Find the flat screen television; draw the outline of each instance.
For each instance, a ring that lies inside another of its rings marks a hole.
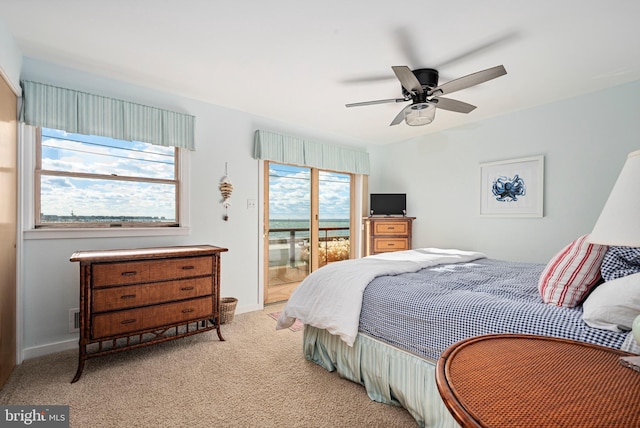
[[[402,215],[402,216],[406,215],[406,194],[400,193],[372,193],[370,196],[370,215],[383,215],[387,216]]]

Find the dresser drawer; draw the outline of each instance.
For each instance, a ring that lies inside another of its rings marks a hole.
[[[165,279],[174,279],[199,276],[208,275],[212,275],[213,262],[212,257],[192,257],[188,258],[179,258],[160,261],[154,261],[150,262],[149,279],[153,281]]]
[[[213,310],[213,301],[211,297],[203,297],[196,299],[134,309],[93,315],[92,339],[96,339],[144,330],[163,326],[212,316]]]
[[[376,235],[408,235],[408,223],[404,221],[400,221],[396,222],[392,221],[387,221],[383,222],[375,222],[373,234]]]
[[[386,252],[407,250],[411,248],[409,248],[409,238],[379,238],[374,240],[374,253]]]
[[[92,294],[92,310],[95,312],[102,312],[129,308],[146,305],[193,298],[212,294],[212,276],[191,279],[126,286],[95,289]]]
[[[162,280],[175,279],[207,275],[212,275],[212,257],[192,257],[188,258],[180,258],[165,260],[158,260],[138,261],[115,263],[106,263],[94,264],[92,267],[92,285],[97,288]]]
[[[149,268],[150,262],[146,261],[136,261],[132,262],[92,264],[92,285],[95,287],[100,287],[124,284],[130,284],[149,281]]]

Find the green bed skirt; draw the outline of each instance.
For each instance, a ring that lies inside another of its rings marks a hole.
[[[351,348],[337,336],[332,335],[325,330],[315,328],[307,325],[304,330],[303,352],[306,359],[312,361],[330,371],[337,371],[340,376],[364,386],[369,397],[374,401],[405,407],[421,427],[446,428],[454,428],[459,426],[446,408],[438,392],[435,380],[435,364],[402,350],[393,347],[366,335],[358,334],[354,344]]]

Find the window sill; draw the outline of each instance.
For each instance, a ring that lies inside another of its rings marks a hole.
[[[23,239],[27,240],[62,239],[108,238],[121,237],[171,236],[185,236],[190,234],[190,227],[169,227],[135,228],[131,228],[79,228],[57,229],[31,229],[23,231]]]

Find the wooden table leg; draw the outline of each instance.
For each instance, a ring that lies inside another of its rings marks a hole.
[[[76,373],[71,383],[74,383],[78,381],[82,374],[84,366],[85,361],[85,357],[86,351],[81,346],[79,353],[78,365]]]
[[[225,340],[222,335],[221,332],[220,324],[218,324],[216,330],[217,330],[217,334],[219,338],[220,341],[225,341]]]

